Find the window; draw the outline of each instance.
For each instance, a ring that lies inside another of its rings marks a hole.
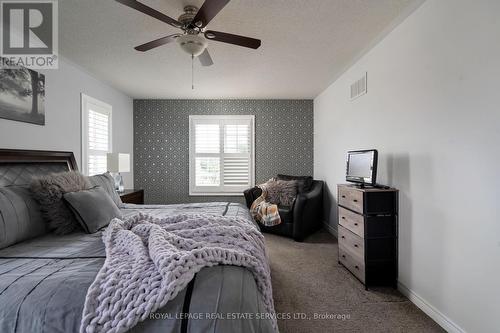
[[[101,174],[107,171],[107,153],[112,151],[112,144],[111,140],[112,128],[112,107],[107,104],[83,94],[81,95],[82,109],[82,169],[84,174],[89,175]]]
[[[189,176],[190,186],[190,195],[242,195],[242,191],[254,185],[254,116],[189,116],[189,138],[190,172]]]

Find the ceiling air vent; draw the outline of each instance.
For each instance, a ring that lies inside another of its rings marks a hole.
[[[353,100],[367,93],[367,73],[365,72],[363,76],[352,84],[351,85],[350,94],[351,100]]]

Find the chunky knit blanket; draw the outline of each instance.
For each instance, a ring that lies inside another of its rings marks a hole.
[[[253,273],[267,311],[275,318],[269,267],[266,256],[263,236],[254,225],[242,218],[200,214],[182,214],[159,219],[146,215],[138,215],[124,221],[117,219],[112,220],[102,236],[106,247],[106,261],[88,290],[81,322],[80,332],[125,332],[173,299],[202,268],[221,264],[243,266]],[[277,332],[276,320],[272,323]]]

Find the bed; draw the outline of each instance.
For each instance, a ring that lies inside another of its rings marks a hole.
[[[0,150],[0,332],[78,332],[86,293],[105,260],[105,250],[100,233],[88,234],[81,232],[60,236],[48,233],[40,223],[41,219],[36,203],[29,195],[28,185],[33,176],[78,169],[73,154],[66,152]],[[219,265],[201,270],[183,291],[159,310],[133,328],[130,332],[273,332],[271,320],[259,315],[265,313],[262,298],[258,291],[253,275],[244,267]],[[228,216],[242,217],[253,223],[247,208],[238,203],[211,203],[168,205],[139,205],[125,204],[121,209],[124,217],[130,217],[141,212],[160,217],[179,213],[206,212]]]

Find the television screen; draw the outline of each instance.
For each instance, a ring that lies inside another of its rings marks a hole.
[[[377,150],[361,150],[359,151],[349,151],[347,155],[347,161],[346,180],[352,182],[375,185],[376,184],[377,156],[378,155]]]

